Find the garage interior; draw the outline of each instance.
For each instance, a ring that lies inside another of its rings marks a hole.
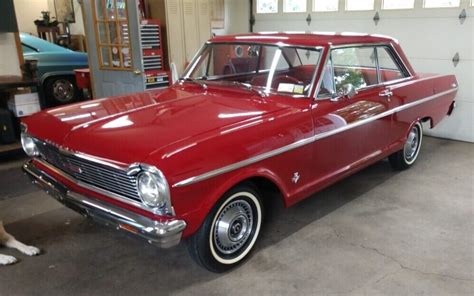
[[[382,160],[286,209],[277,201],[269,206],[261,234],[249,259],[235,269],[222,274],[211,273],[195,264],[183,244],[164,251],[134,237],[97,224],[60,204],[30,182],[21,169],[27,158],[17,140],[6,144],[0,143],[0,218],[8,232],[23,242],[41,249],[40,256],[30,257],[0,246],[0,254],[15,256],[20,262],[9,266],[0,266],[0,295],[100,295],[104,294],[211,295],[371,295],[474,295],[474,58],[474,1],[470,0],[250,0],[160,0],[128,1],[129,41],[118,45],[123,54],[115,66],[114,48],[100,41],[97,14],[88,1],[69,0],[75,21],[67,23],[69,37],[74,36],[74,51],[87,52],[89,63],[88,81],[76,101],[131,94],[156,87],[165,88],[177,81],[204,42],[214,35],[242,34],[252,32],[355,32],[392,36],[399,41],[413,67],[420,73],[455,74],[459,86],[454,113],[432,129],[425,123],[423,143],[417,164],[405,171],[391,171],[388,160]],[[0,59],[0,77],[25,77],[20,66],[26,62],[20,51],[19,32],[39,35],[34,21],[46,10],[56,18],[62,1],[43,0],[26,9],[33,1],[11,0],[16,13],[14,29],[4,29],[0,20],[0,53],[19,59]],[[139,22],[144,19],[157,20],[160,25],[160,68],[148,76],[149,68],[134,68],[148,55],[145,50],[139,53],[133,47],[135,43],[143,45],[138,37]],[[19,94],[37,93],[39,108],[48,107],[44,86],[33,78],[34,83],[8,89],[0,87],[0,108],[7,110],[7,101]],[[12,111],[12,124],[17,126],[22,117]],[[99,52],[110,49],[108,61]],[[19,127],[14,127],[15,133],[19,137]],[[136,14],[130,13],[134,3]]]

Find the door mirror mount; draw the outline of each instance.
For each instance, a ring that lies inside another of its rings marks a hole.
[[[331,101],[339,101],[344,98],[350,99],[359,93],[357,92],[356,88],[353,85],[349,83],[350,84],[344,84],[341,89],[341,90],[335,93],[331,96]]]

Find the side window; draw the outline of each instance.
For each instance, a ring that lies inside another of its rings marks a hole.
[[[334,83],[332,61],[330,57],[329,59],[325,66],[324,67],[322,74],[321,83],[320,89],[318,94],[318,98],[324,98],[329,96],[333,96],[335,93],[335,87]]]
[[[341,91],[344,85],[351,84],[357,89],[363,88],[371,85],[375,85],[378,83],[377,72],[377,61],[375,49],[374,47],[351,47],[347,48],[334,49],[331,53],[332,62],[334,67],[334,74],[336,93]]]
[[[394,60],[392,55],[387,47],[378,47],[377,50],[379,64],[380,70],[380,76],[381,82],[386,82],[403,78],[405,77],[398,64]]]

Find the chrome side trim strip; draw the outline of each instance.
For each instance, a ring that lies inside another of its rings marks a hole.
[[[371,122],[416,106],[452,93],[458,90],[458,87],[452,89],[406,104],[371,117],[333,130],[315,135],[309,138],[303,139],[288,145],[238,162],[208,172],[197,176],[191,177],[174,184],[172,188],[182,187],[196,183],[246,166],[266,159],[292,150],[339,133],[364,125]]]

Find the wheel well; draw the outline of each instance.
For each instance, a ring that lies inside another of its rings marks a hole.
[[[279,204],[284,206],[285,204],[282,191],[273,181],[267,178],[263,177],[252,177],[245,180],[238,184],[247,184],[256,188],[261,195],[265,206],[275,206],[275,203]]]
[[[62,78],[60,77],[69,78],[73,79],[74,84],[76,84],[75,77],[75,75],[73,74],[58,74],[56,75],[52,75],[47,77],[43,79],[42,83],[43,87],[46,86],[47,83],[53,79]]]
[[[431,128],[433,128],[433,119],[430,117],[429,116],[422,118],[420,121],[423,123],[428,123],[429,121],[430,127]]]

